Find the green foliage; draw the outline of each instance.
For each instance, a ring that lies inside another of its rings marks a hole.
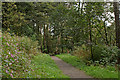
[[[85,62],[89,65],[92,63],[91,58],[90,46],[85,46],[91,44],[93,47],[93,57],[95,61],[94,64],[97,65],[100,63],[104,65],[107,63],[110,63],[115,64],[117,60],[117,54],[118,50],[117,47],[111,45],[116,45],[115,36],[115,24],[112,19],[112,15],[113,9],[112,3],[103,3],[105,2],[97,3],[98,2],[92,3],[80,2],[80,4],[76,3],[42,3],[32,2],[28,3],[24,2],[23,3],[15,2],[10,2],[4,3],[3,1],[2,6],[3,19],[2,17],[3,29],[4,31],[8,30],[9,34],[7,33],[3,35],[7,36],[7,39],[3,38],[4,43],[3,44],[3,53],[4,57],[8,55],[10,56],[10,55],[6,53],[16,53],[15,51],[19,52],[23,54],[24,54],[25,59],[19,54],[20,57],[23,61],[22,65],[24,65],[26,60],[30,57],[32,58],[38,51],[37,49],[39,44],[39,50],[41,47],[41,51],[45,52],[46,53],[50,53],[52,56],[54,52],[61,53],[65,52],[73,51],[72,55],[73,54],[79,57]],[[111,26],[107,25],[108,22],[112,24]],[[10,36],[10,34],[12,35],[18,35],[16,36]],[[25,36],[23,37],[16,37],[18,36]],[[106,46],[106,45],[110,45],[110,46]],[[38,42],[35,41],[37,40]],[[7,74],[10,75],[12,74]]]
[[[24,18],[25,14],[18,11],[18,9],[14,2],[5,2],[7,3],[2,3],[2,12],[3,10],[2,15],[3,19],[2,17],[2,21],[3,27],[2,25],[3,30],[7,30],[8,28],[12,30],[12,32],[16,33],[18,36],[22,30],[21,31],[21,26],[24,24],[21,24],[26,22]]]
[[[87,74],[96,78],[118,78],[118,72],[116,68],[112,66],[102,67],[104,66],[95,66],[91,65],[89,66],[85,65],[85,63],[79,58],[75,56],[73,56],[69,54],[63,54],[59,55],[55,55],[60,58],[64,61],[70,64],[71,64],[77,68],[86,72]]]
[[[27,37],[20,37],[22,38],[18,38],[17,42],[19,43],[19,49],[21,50],[25,50],[27,54],[33,53],[31,54],[37,54],[38,50],[37,51],[38,47],[38,42],[36,41],[34,41]]]
[[[2,69],[2,71],[3,75],[1,75],[5,78],[22,78],[26,76],[28,71],[31,71],[31,68],[29,67],[30,63],[30,59],[31,59],[33,55],[38,53],[37,46],[37,42],[35,42],[26,37],[11,36],[8,32],[3,33],[3,36],[1,36],[2,38],[2,66],[3,64]]]
[[[36,39],[36,35],[34,33],[31,37],[31,39],[35,41]]]
[[[99,45],[95,45],[94,47],[93,45],[93,56],[95,57],[93,57],[95,61],[100,61],[101,64],[107,64],[111,63],[115,64],[117,62],[117,58],[118,52],[119,51],[117,47],[115,46]]]
[[[76,47],[74,51],[73,50],[72,54],[79,57],[84,61],[86,62],[87,61],[91,60],[91,55],[89,49],[86,48],[88,47],[83,44],[81,47]]]
[[[85,45],[90,43],[89,39],[90,25],[91,27],[92,43],[99,44],[108,42],[107,44],[113,45],[114,43],[115,45],[115,39],[114,35],[115,31],[115,27],[113,22],[111,22],[112,20],[112,16],[110,12],[113,12],[112,6],[109,6],[113,4],[111,3],[103,3],[105,2],[99,3],[98,2],[92,3],[85,3],[79,2],[82,4],[80,5],[76,3],[37,3],[32,2],[28,3],[24,2],[23,3],[15,2],[10,2],[6,3],[2,3],[3,19],[3,30],[5,30],[10,29],[10,33],[12,33],[14,32],[15,34],[20,36],[23,35],[30,37],[31,37],[32,40],[38,40],[41,47],[43,46],[51,53],[55,51],[56,47],[60,49],[58,49],[61,53],[62,51],[61,49],[69,48],[67,49],[72,50],[76,46],[80,46],[81,44],[85,44]],[[105,18],[105,22],[109,21],[108,22],[112,23],[112,25],[107,27],[106,23],[104,24],[103,18],[104,20]],[[105,31],[106,29],[106,33]],[[107,33],[107,37],[106,35]]]
[[[1,75],[5,78],[68,78],[68,77],[62,74],[62,73],[56,65],[49,55],[43,54],[38,54],[37,46],[38,42],[34,41],[29,38],[24,36],[25,37],[11,36],[8,32],[4,32],[6,33],[3,33],[3,38],[1,35],[2,39],[2,54],[3,52],[2,57],[2,71],[3,75]]]
[[[43,49],[43,53],[47,53],[49,51],[46,49],[47,48]]]
[[[0,28],[0,76],[2,79],[2,63],[1,59],[2,51],[2,32]]]
[[[104,65],[108,64],[115,65],[117,62],[117,58],[119,49],[115,46],[100,45],[97,45],[93,46],[93,58],[95,62],[94,61],[95,65],[103,64],[101,65]],[[76,47],[74,51],[73,50],[72,54],[81,58],[85,63],[90,64],[92,63],[91,59],[91,55],[90,50],[86,47],[88,46],[83,45],[80,47]]]
[[[69,78],[69,77],[62,74],[62,73],[55,63],[51,58],[49,55],[45,54],[39,54],[35,56],[34,56],[33,60],[31,62],[31,67],[33,71],[29,73],[29,78]]]

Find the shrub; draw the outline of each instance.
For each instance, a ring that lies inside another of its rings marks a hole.
[[[20,50],[24,50],[27,54],[33,53],[31,54],[37,54],[38,46],[38,42],[36,41],[34,41],[27,37],[17,37],[19,38],[13,37],[17,39],[16,40],[19,44],[18,43],[18,47]]]
[[[76,46],[75,51],[74,50],[72,54],[79,57],[83,59],[83,61],[87,61],[91,59],[91,55],[90,52],[85,45],[80,46],[82,47],[77,47]]]
[[[48,53],[48,51],[46,47],[44,50],[43,48],[43,53]]]
[[[98,65],[98,63],[104,65],[109,64],[107,63],[111,63],[111,65],[114,65],[117,61],[117,57],[119,49],[115,46],[100,45],[94,45],[93,48],[93,58],[95,62],[94,63],[96,65]],[[82,59],[85,63],[90,64],[94,62],[90,61],[92,60],[91,57],[91,53],[89,49],[90,48],[88,48],[84,45],[80,46],[82,47],[76,47],[74,52],[73,50],[73,54],[81,58],[82,58]]]
[[[27,74],[28,71],[32,69],[29,68],[30,60],[31,57],[29,56],[33,56],[35,54],[37,54],[37,42],[35,42],[26,37],[11,36],[9,33],[5,32],[4,34],[3,32],[2,41],[2,66],[3,64],[2,68],[3,66],[2,71],[3,75],[1,76],[9,78],[12,77],[10,78],[16,77],[18,78],[26,76],[24,75]],[[31,55],[32,53],[33,55]]]
[[[93,52],[94,60],[96,61],[100,61],[101,64],[112,63],[116,63],[117,61],[117,55],[119,54],[117,54],[119,50],[118,49],[116,46],[112,46],[102,45],[97,45],[93,46]]]

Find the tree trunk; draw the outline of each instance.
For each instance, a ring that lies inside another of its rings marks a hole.
[[[90,43],[91,55],[92,61],[94,62],[93,56],[92,45],[92,29],[90,21],[90,18],[89,20],[89,31],[90,39]]]
[[[120,27],[119,14],[119,3],[118,2],[114,2],[114,8],[115,20],[116,32],[116,44],[118,47],[119,49],[120,47]]]
[[[80,7],[80,3],[81,5],[80,0],[79,1],[78,11],[79,13]]]
[[[119,3],[118,2],[114,2],[113,6],[114,6],[115,21],[116,31],[116,44],[120,50],[120,26],[119,15]],[[120,51],[118,53],[118,65],[120,65]],[[120,71],[120,66],[119,69]]]
[[[43,27],[44,34],[42,35],[44,35],[43,38],[43,45],[45,50],[45,23],[44,25],[44,29]]]
[[[108,44],[108,40],[107,36],[108,38],[107,34],[107,30],[105,24],[105,20],[104,22],[104,28],[105,34],[105,38],[106,42],[105,40],[106,44],[107,46]]]
[[[47,50],[47,54],[49,54],[50,50],[50,43],[49,30],[48,26],[49,26],[47,23],[46,32],[46,42]]]
[[[62,54],[63,52],[63,47],[61,47],[62,49]]]

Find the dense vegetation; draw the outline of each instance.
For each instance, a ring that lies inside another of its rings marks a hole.
[[[32,43],[37,44],[37,42],[35,42],[26,37],[10,36],[10,34],[6,32],[7,33],[3,33],[2,42],[3,42],[2,45],[2,66],[3,64],[2,69],[2,74],[3,72],[2,76],[5,77],[23,77],[28,73],[26,72],[31,71],[31,68],[29,66],[33,55],[38,54],[37,49],[37,45],[32,45],[34,44]],[[31,49],[32,48],[34,49]]]
[[[105,72],[103,76],[99,75],[95,75],[94,71],[92,71],[91,75],[95,77],[106,77],[115,76],[116,78],[117,73],[113,74],[106,69],[107,66],[118,67],[119,61],[117,60],[120,60],[119,56],[118,56],[120,52],[120,30],[119,23],[120,25],[119,18],[119,12],[118,8],[119,3],[117,2],[112,3],[110,2],[107,3],[105,2],[63,2],[52,3],[46,2],[3,2],[2,5],[2,32],[3,36],[1,36],[0,37],[2,37],[2,62],[3,60],[2,67],[3,77],[26,77],[26,75],[30,74],[31,77],[36,77],[34,74],[38,72],[29,73],[29,72],[37,69],[36,67],[43,68],[43,72],[39,73],[37,77],[66,77],[67,76],[61,75],[62,74],[54,64],[53,62],[48,55],[43,55],[39,53],[45,53],[51,55],[53,55],[65,53],[69,53],[76,56],[75,58],[79,57],[82,60],[86,67],[85,71],[87,70],[98,69],[102,70],[101,69],[105,70]],[[49,67],[55,66],[55,67],[49,71],[46,66],[49,65]],[[40,65],[40,64],[37,60],[39,59],[42,61],[44,66]],[[59,74],[54,74],[55,72],[52,70],[54,69],[59,72],[61,73]],[[30,64],[34,63],[36,68]],[[95,64],[99,66],[96,67],[92,66]],[[102,66],[105,68],[100,68],[100,66]],[[47,57],[44,60],[43,57]],[[83,63],[79,63],[78,65],[79,65]],[[36,56],[36,55],[40,55],[41,56]],[[53,74],[51,74],[51,70],[52,72]],[[48,65],[47,63],[48,60]],[[91,65],[89,66],[86,65]],[[88,73],[89,75],[89,70]]]
[[[6,33],[3,34],[3,37],[2,42],[3,42],[2,47],[2,54],[3,52],[2,57],[3,57],[2,60],[2,77],[4,78],[8,77],[6,78],[70,78],[66,76],[62,74],[62,73],[58,68],[54,62],[50,57],[49,55],[41,54],[42,53],[38,52],[37,45],[38,42],[32,40],[27,37],[10,36],[10,34],[6,32]]]

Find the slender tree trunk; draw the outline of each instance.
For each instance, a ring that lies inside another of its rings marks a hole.
[[[80,0],[79,1],[78,12],[80,11],[80,3],[81,5]]]
[[[116,31],[116,44],[118,47],[119,49],[120,47],[120,27],[119,14],[119,3],[118,2],[114,2],[114,9],[115,19]]]
[[[63,45],[63,31],[61,31],[61,35],[60,39],[61,43],[60,42],[62,52],[63,54],[63,48],[64,50]]]
[[[63,46],[62,48],[62,54],[63,52]]]
[[[45,50],[45,23],[44,25],[44,29],[43,27],[44,34],[42,35],[44,35],[43,38],[43,45]]]
[[[49,41],[50,43],[49,31],[48,25],[47,23],[46,32],[46,43],[47,47],[47,51],[48,55],[50,51],[50,45]]]
[[[42,38],[38,41],[40,42],[40,47],[42,53],[42,44],[43,46]],[[40,25],[39,28],[39,34],[42,35],[41,30],[42,25]]]
[[[97,37],[95,32],[95,45],[97,45]]]
[[[107,30],[105,24],[105,20],[104,23],[104,28],[105,34],[105,38],[106,42],[105,40],[106,44],[107,46],[108,44],[108,40],[107,36],[108,38]]]
[[[113,45],[111,41],[112,41],[111,35],[110,34],[110,38],[109,42],[110,40],[110,45]]]
[[[92,43],[92,29],[90,21],[90,18],[89,20],[89,30],[90,40],[90,44],[91,56],[93,63],[94,61],[93,56]]]
[[[120,50],[120,24],[119,13],[119,3],[118,2],[114,2],[113,7],[114,5],[114,9],[115,19],[116,31],[116,44]],[[118,53],[118,65],[120,65],[120,51]],[[120,68],[119,66],[119,70],[120,72]]]
[[[61,35],[62,34],[58,35],[58,46],[57,44],[58,51],[56,52],[60,53],[60,48],[61,50],[60,46],[61,42]]]
[[[74,41],[71,41],[72,45],[71,51],[75,50],[74,49]]]

